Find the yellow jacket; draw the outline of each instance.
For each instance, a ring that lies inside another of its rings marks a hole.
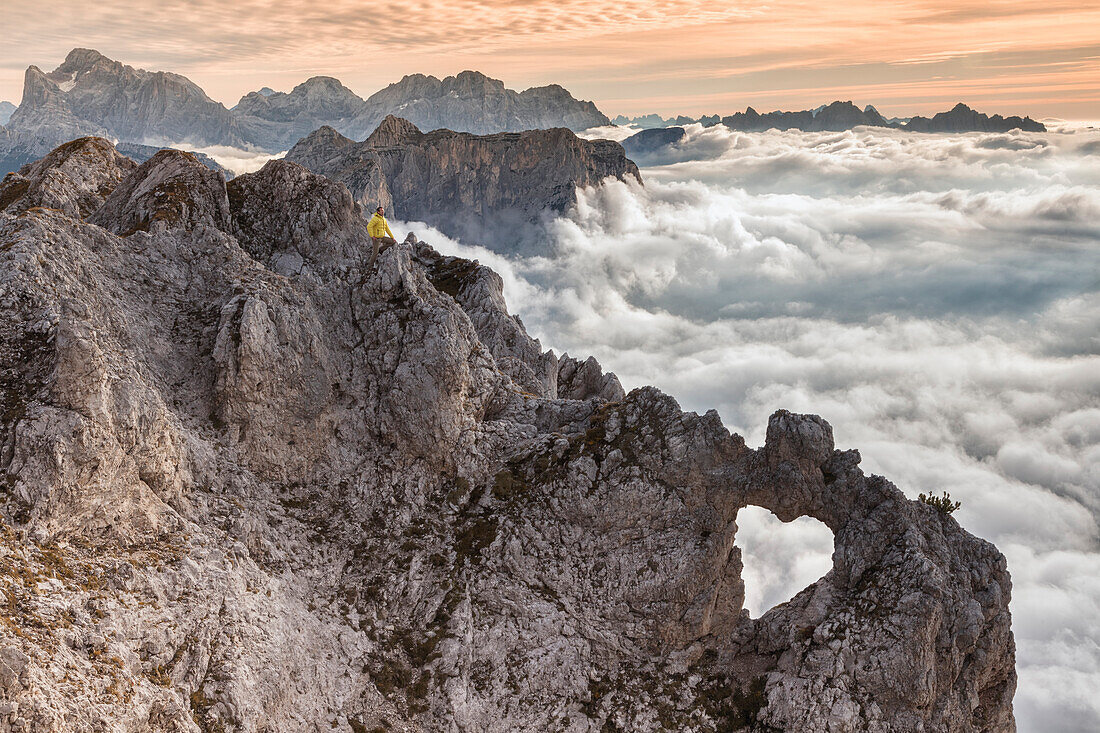
[[[387,236],[394,237],[385,218],[376,212],[369,221],[367,227],[368,235],[372,237],[380,237]]]

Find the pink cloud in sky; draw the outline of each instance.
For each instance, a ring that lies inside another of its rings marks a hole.
[[[524,2],[477,0],[366,3],[340,0],[317,4],[301,0],[224,2],[211,0],[140,2],[61,0],[48,6],[26,0],[5,2],[5,42],[0,45],[0,97],[19,101],[23,70],[29,63],[52,69],[73,46],[91,47],[134,66],[182,72],[230,107],[242,94],[265,85],[285,90],[314,74],[334,75],[364,97],[407,73],[452,74],[467,68],[480,70],[517,88],[556,82],[612,114],[731,112],[748,104],[769,108],[803,108],[841,97],[874,104],[886,113],[905,114],[934,111],[958,100],[979,103],[988,111],[1100,118],[1100,2],[1044,3],[1015,0],[885,3],[880,0],[853,0],[844,4],[779,0],[769,3],[686,0],[536,0]]]

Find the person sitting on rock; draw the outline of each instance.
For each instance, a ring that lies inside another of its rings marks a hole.
[[[396,243],[394,236],[384,216],[384,208],[379,206],[368,223],[367,228],[368,234],[371,238],[375,257],[379,252],[383,252]]]

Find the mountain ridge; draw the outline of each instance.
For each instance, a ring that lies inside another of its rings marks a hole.
[[[441,80],[423,75],[408,75],[364,100],[333,77],[313,76],[286,93],[262,90],[244,95],[232,110],[211,99],[197,84],[178,74],[133,68],[91,49],[74,48],[52,73],[31,65],[25,72],[23,99],[6,126],[21,134],[41,139],[39,156],[62,141],[83,135],[99,135],[137,144],[187,143],[199,146],[221,145],[280,153],[325,123],[355,137],[365,137],[391,112],[401,110],[419,126],[480,133],[555,127],[582,129],[609,122],[591,102],[577,100],[558,84],[518,91],[507,89],[503,82],[469,70]]]
[[[631,118],[620,116],[615,118],[615,124],[637,124],[645,130],[699,123],[707,127],[721,123],[733,130],[746,131],[763,131],[769,129],[797,129],[805,131],[840,131],[863,125],[924,132],[1006,132],[1013,129],[1036,132],[1046,132],[1046,126],[1028,117],[994,115],[990,116],[972,109],[962,102],[957,103],[951,110],[935,114],[931,119],[919,116],[885,119],[873,105],[866,105],[862,110],[851,102],[837,100],[811,110],[758,112],[751,105],[744,111],[725,116],[712,115],[695,118],[684,116],[666,119],[654,114]]]
[[[638,169],[618,143],[606,140],[583,140],[565,128],[479,135],[448,130],[421,131],[411,121],[389,115],[360,143],[325,125],[299,141],[284,158],[347,185],[356,201],[368,211],[383,205],[391,217],[425,222],[454,237],[507,251],[537,233],[532,225],[546,211],[561,213],[576,203],[576,189],[598,185],[607,178],[642,180]]]

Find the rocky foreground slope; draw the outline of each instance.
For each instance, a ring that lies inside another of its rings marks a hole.
[[[0,184],[0,731],[657,731],[1004,731],[1013,729],[1014,655],[1008,608],[1010,583],[1002,554],[929,506],[908,500],[887,480],[860,472],[858,451],[836,451],[827,421],[780,411],[770,418],[765,446],[753,449],[723,427],[717,413],[683,413],[673,399],[649,387],[627,393],[595,363],[546,352],[504,308],[499,276],[474,262],[446,257],[410,237],[365,270],[363,220],[346,187],[283,160],[230,182],[178,151],[163,151],[138,167],[95,138],[78,141]],[[834,568],[818,582],[756,620],[744,612],[736,513],[752,503],[788,519],[812,515],[835,532]]]
[[[284,158],[348,186],[356,201],[369,211],[382,204],[390,216],[407,221],[425,221],[448,235],[509,252],[528,234],[527,228],[545,212],[562,213],[576,203],[577,188],[598,185],[608,177],[640,179],[640,172],[619,143],[608,140],[585,140],[563,128],[479,136],[445,129],[424,133],[407,120],[390,115],[362,143],[348,139],[329,127],[322,127],[297,143]]]

